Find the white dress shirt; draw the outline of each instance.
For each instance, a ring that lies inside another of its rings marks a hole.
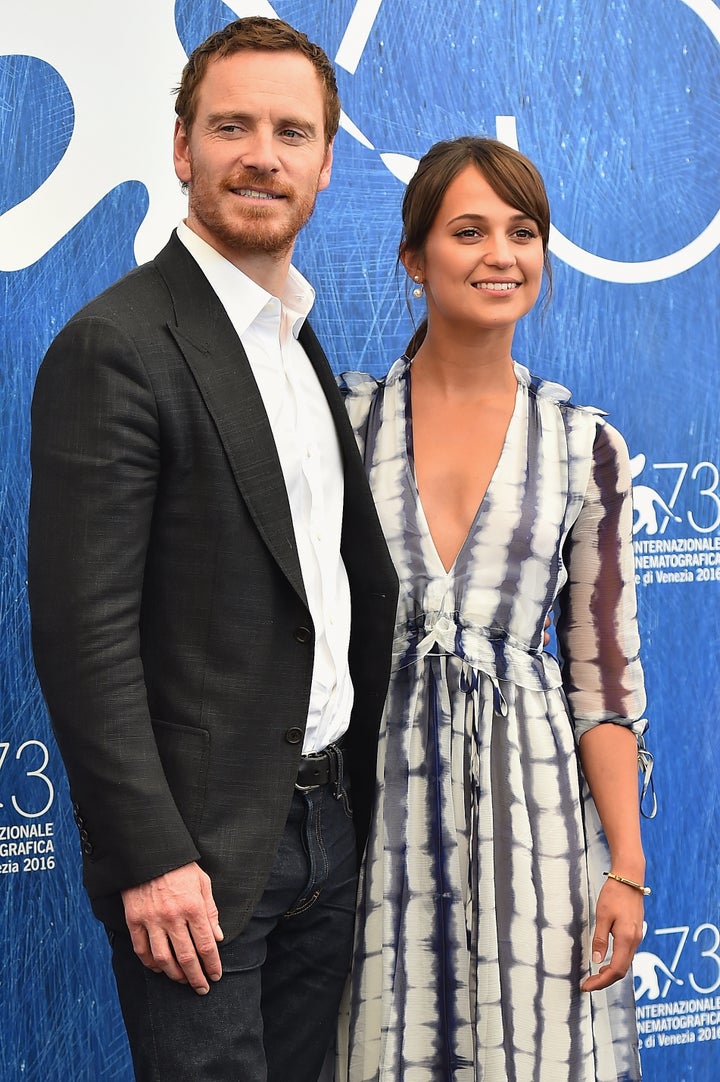
[[[269,419],[287,490],[305,590],[315,630],[315,648],[312,684],[303,754],[319,751],[346,732],[354,695],[348,665],[350,626],[350,589],[340,550],[344,489],[343,464],[336,430],[325,395],[309,360],[297,337],[314,301],[315,291],[296,269],[291,266],[282,298],[275,297],[252,280],[181,222],[176,233],[199,265],[222,304],[243,344]]]

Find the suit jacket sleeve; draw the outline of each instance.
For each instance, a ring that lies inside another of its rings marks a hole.
[[[109,894],[196,859],[199,855],[169,791],[152,731],[139,646],[143,574],[160,464],[158,415],[151,384],[131,339],[109,320],[85,314],[71,321],[50,348],[38,374],[32,412],[32,482],[29,533],[29,586],[36,667],[68,773],[77,815],[84,821],[86,858],[103,861],[103,883]]]

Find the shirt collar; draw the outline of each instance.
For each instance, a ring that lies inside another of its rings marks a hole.
[[[184,220],[177,227],[177,236],[199,265],[229,316],[239,336],[250,327],[265,309],[274,302],[279,305],[290,326],[293,336],[297,339],[303,324],[314,304],[315,292],[312,286],[294,266],[290,266],[282,296],[278,299],[241,271],[189,227]]]

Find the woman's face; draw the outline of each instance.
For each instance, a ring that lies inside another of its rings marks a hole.
[[[474,331],[512,326],[534,306],[541,288],[544,257],[542,241],[536,222],[504,202],[494,191],[477,167],[469,164],[449,185],[427,237],[423,254],[407,253],[404,262],[409,275],[417,275],[424,282],[430,325],[440,331],[445,322],[449,329]]]

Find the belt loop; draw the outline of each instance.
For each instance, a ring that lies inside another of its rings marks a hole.
[[[344,776],[344,764],[342,750],[336,743],[328,745],[327,750],[331,758],[331,762],[335,763],[335,778],[333,784],[333,796],[338,799],[343,788]]]
[[[350,803],[344,782],[344,752],[341,744],[330,744],[327,749],[335,763],[336,773],[336,778],[333,784],[333,795],[336,800],[342,800],[346,812],[349,816],[352,813]]]

